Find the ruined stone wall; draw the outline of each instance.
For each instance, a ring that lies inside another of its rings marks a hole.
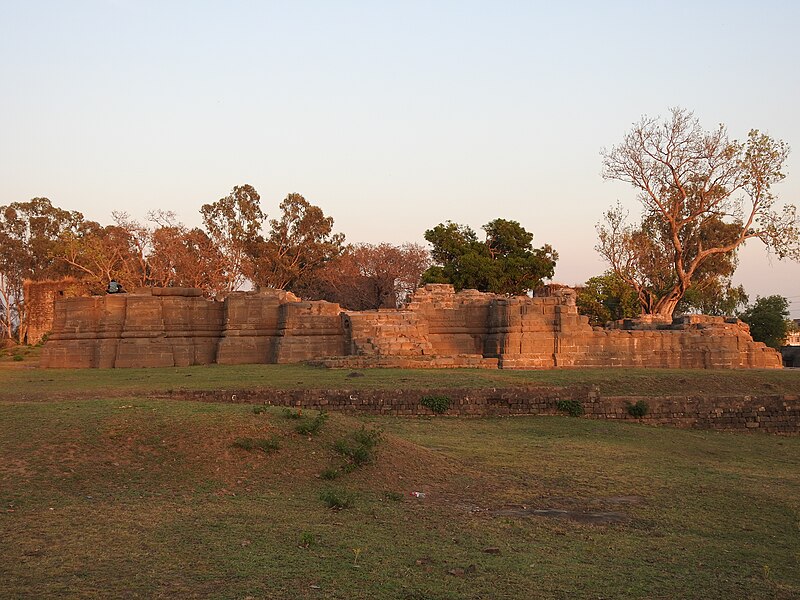
[[[223,324],[223,304],[202,298],[200,290],[185,288],[155,288],[148,293],[118,294],[74,299],[56,302],[53,332],[43,348],[40,363],[44,367],[87,368],[188,366],[215,363],[217,347]]]
[[[596,388],[519,387],[500,389],[367,390],[330,390],[296,389],[292,390],[178,391],[168,395],[176,398],[203,401],[249,403],[323,410],[338,410],[355,413],[407,416],[431,416],[433,411],[421,404],[422,397],[429,395],[447,396],[451,404],[445,414],[463,416],[565,415],[558,407],[559,400],[579,403],[584,412],[584,418],[608,420],[622,420],[655,425],[665,425],[682,428],[759,432],[784,435],[800,435],[800,397],[796,395],[713,396],[625,397],[603,397]],[[643,417],[630,416],[627,406],[643,401],[649,409]]]
[[[342,318],[343,314],[339,304],[321,301],[289,303],[282,305],[278,327],[278,335],[274,359],[274,363],[293,363],[345,354],[349,345],[346,339]]]
[[[288,292],[276,290],[269,290],[259,293],[234,292],[225,297],[223,310],[225,320],[217,355],[217,362],[224,364],[275,363],[276,348],[281,318],[281,306],[291,302],[300,302],[297,297]]]
[[[619,325],[628,329],[594,330],[586,351],[576,353],[573,365],[599,367],[606,366],[685,368],[781,368],[780,354],[762,343],[752,341],[747,324],[735,319],[698,315],[678,317],[670,325],[653,325],[640,329],[636,327],[636,322]]]
[[[90,367],[176,366],[196,364],[291,363],[311,360],[338,367],[394,366],[439,368],[454,367],[517,368],[521,369],[569,367],[781,368],[779,353],[751,340],[747,326],[734,319],[697,316],[678,318],[672,324],[626,321],[609,329],[591,328],[586,317],[578,314],[572,290],[557,290],[553,296],[509,298],[470,290],[456,294],[449,285],[430,285],[418,291],[407,308],[344,313],[339,305],[323,301],[303,302],[287,291],[233,292],[222,302],[203,299],[198,289],[170,288],[147,290],[140,293],[67,300],[56,303],[55,330],[42,355],[42,366]]]
[[[25,300],[26,320],[27,329],[24,342],[33,345],[38,344],[48,334],[52,331],[54,318],[54,303],[56,299],[83,297],[91,295],[88,284],[71,277],[58,280],[35,281],[27,280],[23,283],[23,292]]]

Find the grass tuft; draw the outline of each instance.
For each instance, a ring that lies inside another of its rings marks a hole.
[[[243,437],[238,438],[232,443],[232,447],[238,448],[249,451],[259,450],[265,453],[270,453],[279,449],[279,443],[277,437],[273,436],[271,439]]]
[[[339,488],[325,488],[320,494],[320,499],[325,503],[328,508],[339,510],[351,507],[354,503],[355,497],[352,492]]]

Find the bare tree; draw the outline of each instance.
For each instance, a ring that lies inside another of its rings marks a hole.
[[[645,117],[626,135],[621,144],[603,152],[603,178],[629,183],[639,190],[638,198],[643,208],[642,222],[635,226],[627,223],[626,214],[620,207],[608,210],[603,223],[598,225],[599,241],[597,249],[619,276],[636,290],[644,313],[670,318],[676,306],[691,286],[715,276],[729,276],[736,264],[735,252],[747,240],[758,239],[781,258],[800,259],[800,233],[794,205],[780,206],[772,186],[784,179],[783,167],[790,149],[786,144],[756,130],[751,130],[745,143],[730,140],[723,124],[713,131],[705,131],[691,112],[675,107],[666,121]]]

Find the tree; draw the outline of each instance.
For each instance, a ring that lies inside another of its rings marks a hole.
[[[253,271],[253,267],[248,249],[257,244],[267,215],[260,209],[260,196],[250,184],[235,186],[231,193],[214,203],[202,205],[201,210],[204,224],[209,237],[223,255],[225,263],[221,271],[225,284],[225,290],[230,291],[239,288]]]
[[[337,303],[350,310],[365,310],[381,308],[396,308],[411,295],[419,284],[422,274],[430,264],[429,252],[419,244],[405,244],[398,246],[384,243],[379,245],[365,244],[350,245],[344,248],[341,255],[333,259],[316,272],[298,282],[292,290],[303,298],[322,299]]]
[[[640,312],[638,297],[635,290],[613,271],[609,270],[602,275],[590,278],[585,284],[576,289],[577,294],[576,303],[580,313],[589,316],[590,324],[597,326],[603,326],[608,322],[637,316]]]
[[[713,285],[702,287],[693,286],[689,288],[675,310],[679,313],[693,313],[720,316],[734,316],[746,307],[749,298],[743,286],[734,287],[728,282],[722,283],[718,282]]]
[[[191,287],[201,289],[206,296],[213,297],[227,288],[225,273],[226,262],[223,255],[208,235],[199,228],[188,229],[183,224],[170,222],[163,224],[152,232],[152,248],[148,258],[150,277],[154,285],[165,287]]]
[[[756,301],[740,314],[739,318],[750,326],[750,331],[754,340],[763,342],[768,346],[778,349],[782,346],[790,328],[788,301],[785,297],[778,295],[774,295],[766,297],[757,297]]]
[[[297,283],[340,253],[344,242],[344,234],[332,234],[333,218],[325,216],[320,208],[311,204],[300,194],[292,193],[287,196],[280,205],[281,217],[270,221],[270,234],[266,239],[256,236],[247,239],[246,252],[250,260],[250,278],[256,287],[282,289],[291,289]]]
[[[448,221],[425,232],[425,238],[432,246],[431,255],[435,264],[423,274],[422,283],[450,283],[458,290],[471,288],[486,292],[513,295],[523,294],[542,285],[544,278],[552,278],[558,255],[548,243],[540,248],[532,248],[533,234],[526,231],[518,222],[504,219],[496,219],[482,227],[486,235],[485,241],[479,241],[477,235],[471,228]]]
[[[621,144],[603,152],[603,175],[605,179],[623,181],[637,188],[644,215],[639,225],[629,225],[620,206],[605,213],[605,222],[598,225],[599,241],[597,249],[619,276],[636,290],[644,313],[670,318],[678,304],[693,284],[729,278],[736,266],[736,250],[749,239],[758,239],[781,258],[800,259],[800,232],[794,205],[780,206],[772,190],[773,185],[784,179],[783,166],[789,151],[788,145],[753,129],[744,143],[729,139],[725,126],[705,132],[691,112],[676,107],[665,122],[645,117],[627,134]]]
[[[135,262],[132,236],[126,228],[116,225],[103,226],[93,221],[88,221],[81,224],[77,231],[64,232],[60,238],[57,252],[59,257],[90,283],[91,289],[99,294],[111,279],[117,279],[130,289],[138,284],[131,280],[129,263]]]
[[[76,229],[83,222],[83,215],[78,212],[64,210],[54,206],[47,198],[35,198],[27,202],[18,202],[0,207],[0,304],[3,308],[0,314],[1,337],[24,339],[26,326],[23,291],[23,282],[27,279],[46,279],[70,274],[68,267],[57,259],[56,247],[62,233]]]

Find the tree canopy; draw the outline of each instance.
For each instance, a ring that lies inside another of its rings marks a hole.
[[[435,264],[425,271],[422,278],[422,283],[451,283],[457,290],[470,289],[501,294],[520,295],[541,286],[545,278],[552,278],[558,256],[555,250],[547,243],[539,249],[532,246],[533,234],[527,231],[515,220],[496,219],[482,227],[486,235],[485,240],[480,241],[474,230],[467,226],[449,222],[440,224],[425,232],[425,239],[432,245],[431,256]]]
[[[757,297],[756,301],[740,314],[739,318],[750,326],[750,331],[754,340],[763,342],[767,345],[777,349],[782,346],[790,328],[788,301],[785,297],[778,295],[774,295],[766,297]]]
[[[321,267],[327,262],[340,254],[345,236],[340,233],[333,234],[333,218],[325,216],[321,208],[311,204],[301,194],[291,193],[280,203],[281,218],[270,220],[270,232],[266,238],[258,237],[251,240],[246,247],[251,266],[250,279],[258,287],[282,289],[290,289],[305,276]]]
[[[645,117],[626,134],[621,144],[603,152],[603,178],[629,183],[636,188],[643,213],[639,224],[628,224],[626,212],[619,206],[606,212],[602,223],[598,225],[599,241],[597,249],[616,273],[636,291],[643,312],[669,318],[681,300],[693,286],[727,288],[736,265],[736,251],[746,241],[757,238],[781,258],[800,259],[800,233],[794,205],[780,205],[771,188],[785,178],[783,170],[789,149],[786,144],[756,130],[750,132],[746,142],[731,140],[724,125],[710,131],[704,130],[691,112],[676,107],[665,121]]]
[[[59,260],[57,249],[60,236],[66,232],[76,230],[83,221],[83,215],[75,211],[69,211],[53,206],[48,198],[35,198],[27,202],[17,202],[0,207],[0,324],[2,337],[24,339],[26,325],[23,283],[26,279],[52,277],[59,277],[70,273],[69,267]]]
[[[365,310],[383,308],[395,308],[407,300],[419,284],[422,274],[430,265],[430,257],[428,251],[420,245],[407,243],[400,246],[385,243],[381,244],[356,244],[345,247],[340,255],[312,274],[299,280],[291,290],[305,298],[326,300],[337,303],[350,310]]]
[[[576,304],[580,313],[589,316],[590,325],[603,326],[608,322],[638,316],[640,312],[639,302],[635,290],[611,270],[601,275],[590,278],[584,285],[577,288]]]

